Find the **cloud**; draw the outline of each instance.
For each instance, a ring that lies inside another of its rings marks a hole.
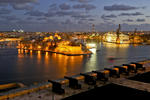
[[[27,20],[33,20],[33,17],[30,16],[25,19]]]
[[[85,24],[85,21],[81,20],[80,21],[79,19],[78,24]]]
[[[150,18],[150,16],[146,16],[144,17]]]
[[[85,15],[81,14],[78,14],[70,16],[76,19],[86,19],[92,17],[91,15]]]
[[[81,12],[69,11],[57,11],[56,14],[58,16],[73,16],[81,14],[79,13]]]
[[[129,19],[127,19],[122,21],[126,22],[133,22],[135,20]]]
[[[95,21],[95,19],[91,19],[93,18],[89,19],[86,20],[90,21]]]
[[[69,0],[72,1],[82,3],[86,3],[94,1],[95,0]]]
[[[121,5],[115,4],[114,5],[108,6],[104,6],[104,10],[109,11],[124,11],[133,10],[141,8],[144,8],[142,7],[137,7],[126,5],[125,5],[121,4],[123,5],[119,4]]]
[[[138,19],[135,21],[140,22],[145,22],[145,19]]]
[[[0,0],[0,6],[5,6],[10,5],[11,6],[16,10],[30,10],[34,7],[29,4],[36,3],[39,1],[37,0]]]
[[[54,10],[52,11],[58,10],[57,4],[51,4],[49,7],[49,11]]]
[[[12,11],[6,8],[0,8],[0,14],[10,14],[11,12]]]
[[[61,4],[59,6],[60,9],[64,10],[68,10],[72,7],[71,6],[65,3]]]
[[[64,21],[66,22],[61,22],[61,24],[70,24],[68,25],[73,24],[72,20],[68,19],[66,20]]]
[[[105,20],[111,20],[113,18],[117,18],[117,16],[113,14],[109,14],[111,15],[102,15],[101,18]]]
[[[47,19],[46,17],[41,17],[43,18],[37,18],[38,21],[44,20],[48,20]]]
[[[3,19],[6,21],[16,21],[21,19],[19,18],[14,15],[8,15],[10,16],[6,15],[4,16],[0,16],[2,20]]]
[[[12,7],[16,10],[32,10],[33,8],[34,7],[26,3],[24,4],[12,4]]]
[[[50,11],[46,13],[43,15],[46,17],[52,17],[56,16],[56,12],[52,12]]]
[[[45,13],[38,10],[34,10],[36,11],[30,11],[25,13],[24,15],[37,16],[44,16],[45,14]]]
[[[72,6],[74,7],[72,8],[77,9],[82,9],[89,10],[96,9],[96,6],[95,6],[91,4],[77,4]]]
[[[118,16],[135,16],[144,15],[144,14],[140,12],[136,12],[134,13],[122,13]]]
[[[62,17],[66,16],[71,17],[77,19],[81,19],[82,18],[83,19],[91,17],[91,15],[83,14],[83,11],[75,10],[76,9],[83,9],[90,10],[95,8],[95,6],[94,8],[92,4],[92,6],[87,4],[80,4],[72,6],[75,8],[71,10],[70,11],[71,7],[71,6],[65,3],[62,3],[64,4],[60,4],[59,7],[57,4],[53,4],[49,6],[50,8],[47,13],[44,14],[46,18],[47,17]]]
[[[0,3],[21,3],[19,4],[24,3],[35,3],[39,1],[37,0],[0,0]]]

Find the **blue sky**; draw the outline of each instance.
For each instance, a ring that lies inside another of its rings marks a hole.
[[[91,29],[92,24],[95,24],[96,30],[97,31],[111,31],[116,29],[119,23],[122,27],[123,32],[125,30],[134,30],[135,27],[139,30],[150,30],[150,16],[149,12],[150,10],[149,3],[150,5],[150,0],[0,0],[0,31],[9,31],[13,29],[22,29],[26,31],[45,31],[43,32],[51,31],[55,32],[56,30],[61,31],[67,32],[68,31],[90,31]]]

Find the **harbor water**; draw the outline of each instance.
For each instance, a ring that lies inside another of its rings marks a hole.
[[[19,82],[23,83],[27,85],[31,84],[35,82],[40,82],[45,81],[49,79],[55,80],[56,79],[62,78],[65,76],[69,76],[81,73],[88,72],[95,70],[99,70],[107,67],[111,67],[115,65],[120,65],[124,63],[128,63],[133,61],[137,61],[144,60],[150,58],[150,54],[149,49],[150,51],[150,45],[135,45],[123,44],[117,45],[119,44],[105,43],[93,41],[90,41],[86,43],[89,44],[87,45],[94,47],[90,49],[93,53],[92,55],[76,56],[68,56],[59,54],[44,52],[36,51],[38,52],[28,51],[22,52],[22,51],[15,48],[5,48],[1,47],[0,50],[0,84],[14,82]]]

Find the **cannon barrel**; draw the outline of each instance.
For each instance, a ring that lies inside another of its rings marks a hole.
[[[131,64],[135,64],[136,66],[137,71],[139,69],[145,70],[145,68],[142,63],[132,62],[131,63]]]
[[[104,81],[104,82],[108,81],[109,77],[109,71],[102,70],[104,71],[93,71],[91,72],[97,73],[97,80]]]
[[[119,69],[117,68],[104,68],[104,70],[107,70],[111,73],[109,75],[110,77],[115,76],[118,78],[120,77]]]
[[[126,73],[124,74],[129,75],[128,67],[126,66],[114,66],[114,68],[118,68],[119,70],[120,75],[121,74]]]
[[[122,65],[128,67],[128,71],[131,72],[137,73],[136,65],[134,64],[124,64]]]
[[[95,77],[87,74],[81,73],[79,74],[85,77],[84,82],[88,84],[89,85],[96,85],[96,81]]]
[[[62,88],[62,84],[58,82],[50,80],[47,81],[52,83],[52,91],[59,94],[64,94],[65,92],[66,91]]]
[[[69,87],[75,89],[81,89],[81,84],[79,84],[78,80],[74,78],[66,76],[63,77],[69,80]]]

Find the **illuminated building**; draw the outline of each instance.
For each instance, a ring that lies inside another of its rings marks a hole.
[[[75,46],[69,44],[72,42],[66,41],[62,41],[62,43],[61,41],[55,49],[54,52],[60,53],[68,55],[80,55],[84,54],[82,55],[87,54],[91,54],[92,52],[87,49],[86,46],[84,46],[80,44],[81,45],[75,45],[77,46],[73,45]]]
[[[126,43],[130,43],[129,36],[122,33],[119,34],[119,39],[117,39],[117,34],[116,34],[113,32],[109,32],[105,34],[104,33],[103,39],[105,42],[116,43],[122,44]]]
[[[43,40],[36,40],[35,42],[27,41],[23,41],[23,42],[19,44],[18,48],[28,50],[32,50],[45,51],[49,51],[62,54],[69,55],[85,55],[90,54],[92,53],[83,42],[83,41],[76,40],[72,41],[74,40],[70,41],[60,41],[61,37],[60,36],[56,34],[55,36],[51,36],[43,38]]]

